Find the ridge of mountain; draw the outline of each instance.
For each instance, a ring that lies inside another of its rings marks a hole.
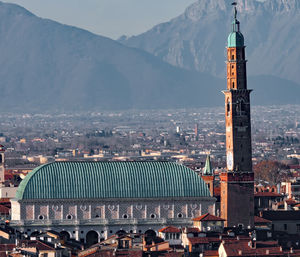
[[[225,50],[226,44],[226,40],[231,28],[232,14],[232,6],[226,0],[199,0],[186,8],[183,14],[165,23],[159,24],[148,31],[139,35],[127,38],[122,36],[118,41],[130,47],[142,49],[175,66],[191,70],[196,70],[220,77],[224,77],[225,71],[224,61],[226,58]],[[241,23],[241,30],[245,37],[245,42],[247,46],[246,53],[248,60],[248,73],[253,76],[264,75],[277,76],[284,79],[293,81],[298,84],[300,80],[299,66],[300,52],[300,0],[268,0],[261,2],[254,0],[237,0],[238,6],[238,18]]]
[[[41,19],[19,6],[0,2],[0,88],[2,95],[0,107],[11,110],[74,110],[148,108],[155,108],[215,105],[217,102],[203,93],[209,94],[211,88],[207,87],[208,82],[221,85],[221,81],[211,76],[192,71],[183,70],[166,63],[154,56],[141,50],[127,47],[111,39],[96,35],[81,29],[65,25],[46,19]],[[195,91],[199,94],[202,88],[202,92],[191,104],[189,92]]]
[[[220,91],[227,86],[223,75],[223,80],[201,72],[179,68],[171,65],[163,61],[158,57],[139,49],[128,47],[114,40],[93,34],[85,30],[65,25],[46,19],[39,18],[25,9],[14,4],[0,3],[0,89],[2,97],[0,103],[0,109],[8,111],[36,112],[51,111],[73,111],[131,109],[151,109],[174,108],[205,107],[223,105],[223,96]],[[267,93],[270,89],[258,79],[253,78],[256,87],[264,93],[255,104],[297,103],[295,96],[300,95],[300,88],[293,82],[282,79],[280,84],[271,76],[264,78],[265,83],[272,86],[273,97],[269,98]],[[280,92],[281,82],[290,90],[283,96]]]

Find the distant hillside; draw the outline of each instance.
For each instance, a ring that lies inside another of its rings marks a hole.
[[[139,48],[155,55],[173,65],[191,70],[196,70],[214,75],[220,77],[224,77],[225,65],[224,66],[226,40],[231,28],[230,24],[232,20],[232,7],[229,1],[225,0],[199,0],[187,8],[183,14],[169,22],[157,25],[152,29],[140,35],[128,38],[122,37],[119,41],[128,46]],[[268,0],[261,2],[254,0],[237,0],[239,9],[238,18],[241,23],[241,30],[245,37],[245,42],[247,46],[246,50],[248,61],[248,75],[270,75],[293,81],[300,84],[300,28],[300,0]]]
[[[7,111],[55,111],[104,110],[139,108],[172,108],[195,107],[223,105],[223,96],[220,91],[226,87],[224,79],[216,78],[211,75],[175,67],[150,54],[145,51],[125,46],[113,40],[73,27],[64,25],[45,19],[39,18],[19,6],[0,2],[0,87],[1,96],[0,109]],[[293,83],[282,80],[279,84],[267,76],[264,84],[254,79],[255,83],[252,88],[258,87],[264,93],[255,99],[256,103],[263,104],[268,104],[276,102],[287,103],[294,101],[295,95],[300,94],[299,88]],[[283,96],[277,89],[283,84],[289,85],[290,90]],[[269,98],[270,84],[274,96]],[[220,67],[225,65],[223,58],[220,58]],[[222,45],[216,52],[225,50]]]
[[[188,71],[174,67],[143,51],[126,47],[115,41],[80,29],[39,18],[17,5],[0,3],[0,89],[2,97],[0,104],[1,108],[20,110],[79,110],[102,109],[154,108],[216,105],[218,96],[214,93],[217,88],[221,88],[221,80],[195,72]]]

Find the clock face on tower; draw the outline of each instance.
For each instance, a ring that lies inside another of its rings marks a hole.
[[[227,155],[227,168],[228,170],[232,170],[233,168],[233,156],[232,152],[228,152]]]

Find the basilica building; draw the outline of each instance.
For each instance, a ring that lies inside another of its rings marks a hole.
[[[148,231],[156,231],[165,226],[183,227],[192,225],[192,218],[208,213],[214,214],[214,208],[215,198],[211,197],[208,187],[202,179],[193,171],[185,166],[174,163],[162,162],[55,162],[40,166],[27,175],[20,185],[16,194],[16,198],[11,200],[12,206],[12,216],[11,225],[29,235],[37,231],[53,230],[71,238],[85,242],[88,238],[92,238],[96,242],[120,231],[135,233],[144,233]]]

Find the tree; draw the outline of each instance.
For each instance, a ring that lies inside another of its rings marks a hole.
[[[266,161],[262,161],[255,165],[253,169],[254,169],[255,175],[256,180],[263,180],[268,182],[273,185],[277,185],[280,182],[287,179],[290,176],[289,167],[277,161],[265,160]]]

